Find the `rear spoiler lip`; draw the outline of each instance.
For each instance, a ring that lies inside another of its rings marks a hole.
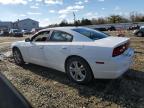
[[[120,43],[113,47],[114,48],[115,48],[127,43],[130,43],[130,38],[126,38],[128,39]]]

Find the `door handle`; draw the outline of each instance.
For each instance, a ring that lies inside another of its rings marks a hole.
[[[67,49],[67,47],[63,46],[62,49]]]

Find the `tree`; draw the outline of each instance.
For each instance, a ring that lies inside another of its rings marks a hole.
[[[81,21],[81,25],[91,25],[92,24],[91,21],[92,20],[86,19],[83,18]]]
[[[48,26],[46,27],[58,27],[60,25],[58,24],[52,24]]]
[[[108,22],[111,23],[121,23],[122,22],[124,18],[122,16],[118,15],[110,15],[112,16],[108,17]]]
[[[64,21],[63,19],[59,25],[60,26],[68,26],[69,25],[67,21],[67,20],[64,19]]]
[[[91,21],[92,24],[95,25],[97,24],[97,19],[96,18],[92,18]]]
[[[96,22],[98,24],[103,24],[107,23],[106,19],[102,18],[98,18]]]
[[[133,22],[139,22],[144,21],[144,15],[140,13],[135,12],[131,12],[130,15],[130,20]]]
[[[143,22],[144,22],[144,16],[142,16],[140,21]]]
[[[131,12],[130,15],[130,20],[133,22],[135,22],[135,12]]]
[[[129,18],[126,18],[122,16],[118,15],[112,15],[108,17],[104,17],[96,18],[90,19],[92,20],[83,18],[80,20],[75,20],[75,22],[68,23],[67,20],[62,20],[61,23],[57,24],[53,24],[48,27],[63,26],[79,26],[90,25],[94,24],[92,25],[100,24],[115,23],[126,23],[131,21],[132,22],[144,22],[144,14],[139,13],[135,12],[131,12],[129,16]]]

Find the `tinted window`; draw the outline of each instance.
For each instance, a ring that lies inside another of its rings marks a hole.
[[[18,30],[13,30],[13,32],[21,32]]]
[[[46,41],[49,35],[49,32],[51,31],[44,31],[40,32],[32,38],[32,41],[37,42],[42,42]]]
[[[69,34],[64,32],[58,31],[54,31],[51,36],[50,41],[53,41],[60,42],[58,41],[63,42],[68,42],[72,41],[72,35]]]
[[[80,28],[75,28],[77,29],[72,29],[72,30],[81,34],[93,40],[96,40],[108,37],[108,35],[99,31],[93,30],[94,29]]]
[[[19,32],[21,31],[17,29],[13,29],[12,32]]]

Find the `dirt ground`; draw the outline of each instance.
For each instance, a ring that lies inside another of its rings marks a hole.
[[[143,108],[144,106],[144,37],[137,37],[133,36],[131,32],[126,32],[126,36],[131,38],[131,47],[134,48],[135,52],[134,60],[134,64],[123,76],[118,79],[114,80],[95,80],[88,85],[78,85],[70,81],[69,80],[65,74],[52,69],[47,68],[31,64],[28,64],[22,67],[15,65],[15,64],[12,57],[5,58],[3,61],[0,61],[0,72],[6,76],[10,81],[24,96],[31,104],[34,108],[68,108],[66,107],[73,108]],[[0,43],[10,41],[22,40],[24,38],[11,38],[13,37],[1,38],[0,36]],[[0,44],[0,52],[5,52],[10,50],[9,45],[10,44]],[[115,32],[110,32],[110,34],[114,35],[117,33]]]
[[[25,35],[22,37],[12,37],[0,36],[0,43],[6,42],[10,42],[22,40],[26,38],[26,37],[30,37],[30,35]]]

